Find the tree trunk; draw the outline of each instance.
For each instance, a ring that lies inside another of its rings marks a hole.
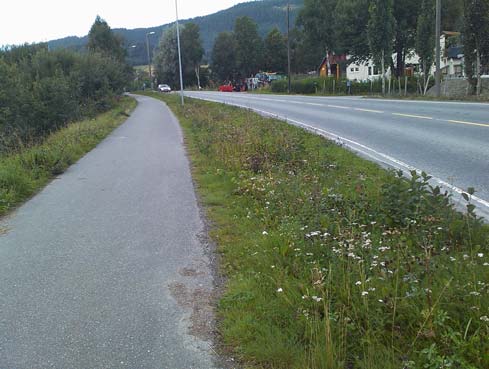
[[[195,72],[197,79],[198,87],[199,91],[201,89],[200,80],[200,67],[201,66],[197,65],[195,67]]]
[[[396,56],[396,76],[399,77],[403,76],[404,64],[403,52],[402,48],[398,48],[396,51],[397,55]]]
[[[482,84],[481,75],[481,59],[480,52],[479,48],[477,48],[476,53],[476,67],[477,79],[477,83],[476,92],[477,96],[480,96],[481,92],[481,82]]]
[[[428,75],[428,77],[425,83],[424,90],[423,96],[424,95],[426,95],[428,89],[429,83],[431,76],[432,75]]]
[[[385,53],[383,49],[382,52],[381,66],[382,74],[382,95],[385,95]]]
[[[426,90],[427,82],[428,78],[427,78],[429,75],[426,70],[426,63],[424,60],[422,64],[423,72],[423,79],[422,94],[425,95],[426,95]]]

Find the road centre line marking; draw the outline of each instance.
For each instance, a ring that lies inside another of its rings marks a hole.
[[[374,113],[382,114],[385,112],[383,111],[367,109],[358,108],[354,108],[354,110],[358,111]]]
[[[342,109],[349,110],[350,108],[348,107],[336,105],[326,105],[329,107]]]
[[[457,124],[471,125],[476,126],[485,127],[489,128],[489,124],[481,123],[469,122],[465,121],[451,120],[446,120],[446,122]]]
[[[433,120],[433,117],[423,116],[407,114],[399,113],[392,113],[392,115],[400,116],[405,117],[416,118],[420,119]]]
[[[384,113],[383,111],[373,110],[368,109],[354,108],[345,106],[328,104],[328,105],[290,100],[268,98],[256,97],[247,96],[247,98],[255,100],[264,100],[274,102],[293,103],[298,104],[320,106],[327,106],[327,107],[340,109],[349,110],[353,109],[357,111],[362,111],[376,113]],[[464,121],[458,120],[438,119],[432,118],[434,117],[416,115],[400,113],[391,113],[392,115],[404,117],[421,119],[430,120],[435,120],[454,124],[458,124],[476,126],[480,127],[489,128],[489,123],[481,123]],[[393,100],[384,100],[387,101],[395,101]],[[484,104],[488,106],[489,104]]]

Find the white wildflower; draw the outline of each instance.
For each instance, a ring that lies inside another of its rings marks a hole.
[[[278,288],[277,291],[278,293],[282,293],[283,291],[283,289],[282,288]]]
[[[361,295],[364,296],[366,296],[370,293],[366,291],[362,291]]]

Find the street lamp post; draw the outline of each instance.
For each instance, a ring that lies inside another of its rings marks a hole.
[[[287,48],[288,68],[288,92],[290,95],[291,91],[291,65],[290,44],[290,3],[288,3],[287,6]]]
[[[183,88],[184,90],[183,82],[182,63],[181,52],[180,39],[179,26],[178,11],[178,7],[177,0],[175,0],[176,18],[177,41],[178,49],[179,66],[180,84],[181,105],[184,106],[184,97]]]
[[[149,45],[149,35],[154,35],[155,33],[153,30],[152,32],[146,33],[146,38],[147,54],[148,60],[149,74],[151,89],[152,91],[154,87],[153,85],[152,68],[151,63],[151,59]]]

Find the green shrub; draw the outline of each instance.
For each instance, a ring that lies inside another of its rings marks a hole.
[[[51,133],[73,121],[105,111],[113,106],[114,96],[119,95],[130,80],[131,73],[127,65],[109,56],[94,53],[80,54],[63,50],[50,52],[44,45],[26,45],[0,51],[0,154],[18,150],[38,143]]]
[[[336,94],[347,94],[347,79],[336,80],[335,78],[328,78],[308,77],[306,78],[298,79],[291,81],[291,92],[298,94],[314,94],[316,93],[329,95]],[[382,79],[375,79],[377,80],[364,82],[358,81],[351,81],[351,93],[354,95],[377,94],[382,93]],[[278,81],[273,81],[271,85],[271,91],[275,93],[286,93],[288,90],[288,84],[286,80],[280,80]],[[412,95],[419,93],[418,80],[411,76],[407,81],[407,93]],[[391,95],[399,95],[399,83],[397,79],[391,79]],[[405,79],[401,77],[401,88],[402,96],[406,92],[405,87]],[[386,93],[388,90],[388,80],[386,80]],[[430,85],[434,83],[432,81]]]

